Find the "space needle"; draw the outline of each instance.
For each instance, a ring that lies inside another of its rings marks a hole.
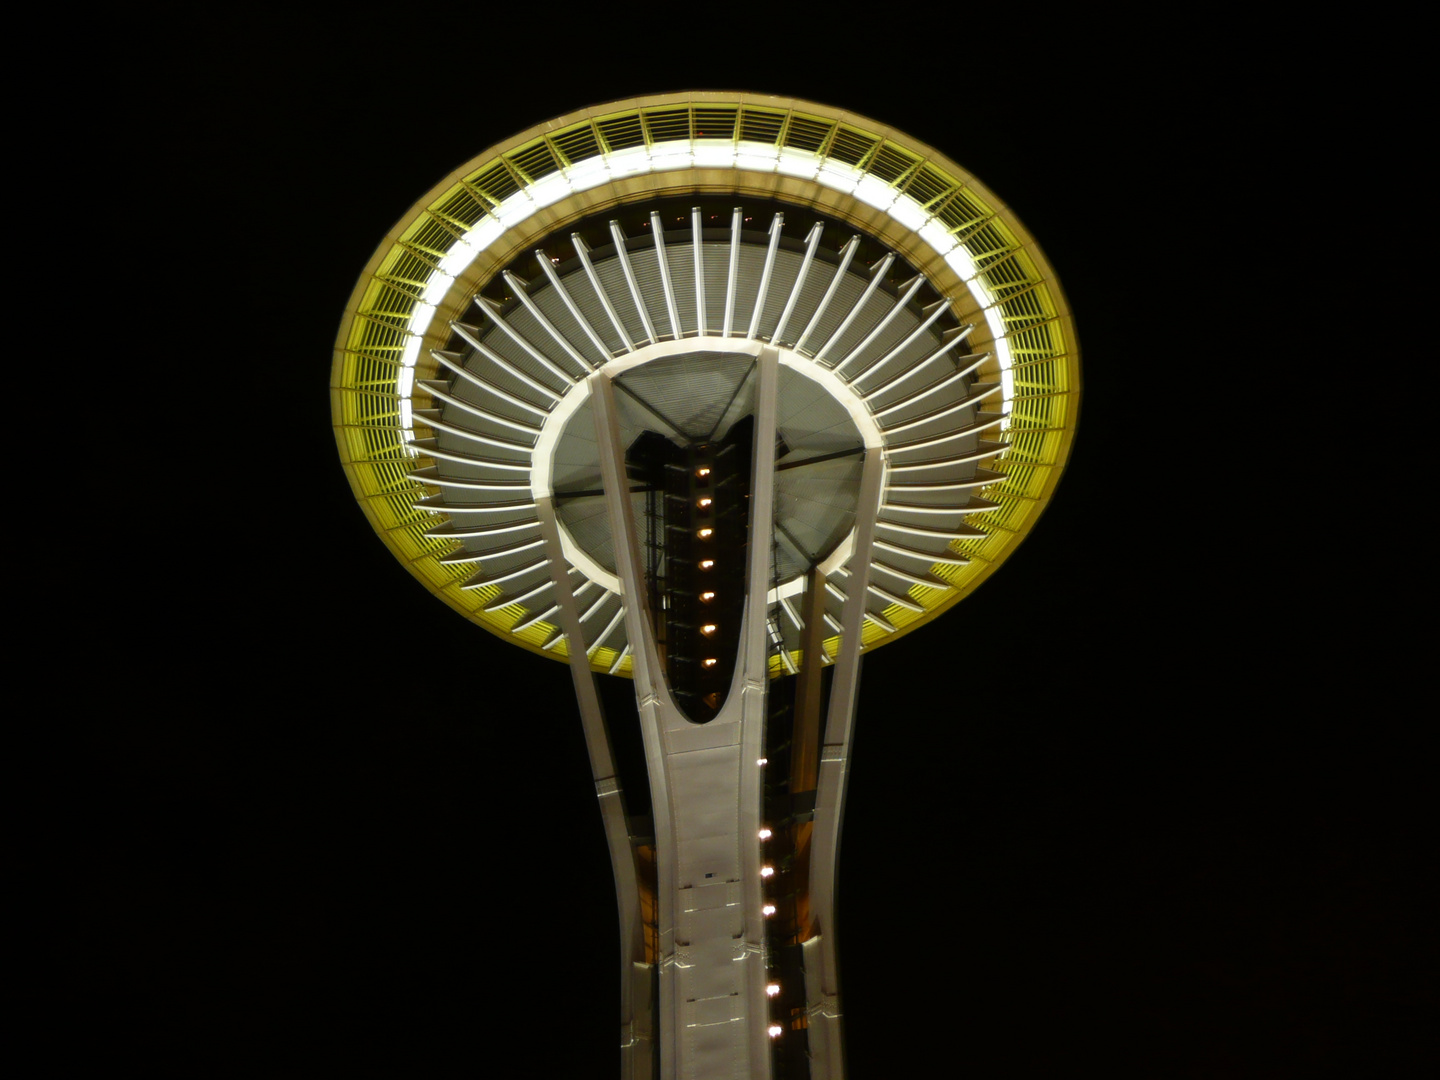
[[[596,105],[534,127],[468,161],[417,202],[380,244],[353,292],[337,337],[331,383],[335,434],[349,483],[377,534],[418,580],[463,616],[504,640],[569,665],[611,857],[620,914],[621,1006],[618,1041],[624,1080],[732,1077],[837,1080],[845,1075],[833,892],[861,659],[956,605],[1014,550],[1049,500],[1073,441],[1080,389],[1078,344],[1063,292],[1039,246],[1002,201],[947,156],[884,124],[821,104],[753,94],[695,91]],[[650,814],[630,814],[596,679],[634,680]]]

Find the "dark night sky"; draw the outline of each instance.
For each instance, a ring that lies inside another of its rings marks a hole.
[[[501,643],[449,611],[396,564],[355,507],[332,441],[327,390],[334,334],[353,283],[380,238],[409,205],[458,164],[514,132],[579,106],[655,91],[738,88],[810,98],[875,117],[944,150],[1010,203],[1044,246],[1068,293],[1083,350],[1084,404],[1072,463],[1047,514],[1008,564],[953,612],[865,662],[838,899],[850,1066],[856,1080],[918,1076],[1050,1077],[1093,1062],[1119,1078],[1408,1076],[1421,1060],[1424,1002],[1404,989],[1434,942],[1421,910],[1420,794],[1403,771],[1413,747],[1363,705],[1361,668],[1327,632],[1312,539],[1297,526],[1257,523],[1259,506],[1289,517],[1275,460],[1257,452],[1238,377],[1254,313],[1219,285],[1227,223],[1234,220],[1237,103],[1199,55],[1040,50],[1036,76],[1012,88],[978,41],[968,63],[861,62],[863,38],[816,39],[810,64],[729,62],[722,34],[570,42],[552,53],[496,58],[497,28],[435,49],[436,64],[372,79],[350,63],[384,48],[382,25],[349,29],[279,18],[182,29],[210,48],[174,50],[125,96],[138,237],[150,235],[159,209],[188,208],[174,244],[140,243],[188,344],[156,344],[154,363],[177,380],[154,391],[169,414],[129,449],[168,464],[161,485],[124,510],[144,526],[113,599],[158,629],[108,646],[107,683],[139,707],[109,711],[87,731],[74,778],[88,817],[60,966],[84,1009],[126,1021],[113,1049],[155,1076],[223,1077],[460,1074],[524,1055],[538,1076],[609,1076],[616,1070],[617,940],[611,875],[566,668]],[[775,56],[810,32],[778,36]],[[926,1066],[937,1044],[951,1064]]]

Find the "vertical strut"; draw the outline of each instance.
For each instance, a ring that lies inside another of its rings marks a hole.
[[[622,982],[620,1038],[623,1080],[650,1080],[655,1030],[653,1005],[647,1005],[650,976],[646,958],[639,894],[639,876],[629,835],[625,806],[599,696],[585,647],[578,606],[571,590],[551,496],[537,497],[537,515],[549,560],[549,569],[560,613],[560,626],[568,641],[568,659],[612,863],[620,918]]]
[[[843,1080],[840,1019],[841,1015],[833,906],[839,835],[846,785],[849,747],[858,690],[861,642],[875,528],[883,487],[883,461],[880,449],[872,446],[866,450],[856,511],[854,548],[848,564],[852,570],[842,615],[844,630],[836,659],[820,760],[810,865],[811,939],[805,943],[806,989],[808,1005],[812,1018],[809,1033],[812,1075],[817,1080]]]

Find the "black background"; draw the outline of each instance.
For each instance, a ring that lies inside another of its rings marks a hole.
[[[356,278],[388,228],[447,172],[517,130],[592,103],[689,88],[750,90],[819,100],[895,126],[949,154],[1008,202],[1043,245],[1067,291],[1083,351],[1084,396],[1074,457],[1049,510],[1006,566],[948,616],[865,661],[840,872],[840,943],[851,1076],[1048,1077],[1086,1067],[1125,1077],[1420,1076],[1434,1004],[1407,989],[1432,945],[1411,717],[1395,713],[1373,621],[1349,615],[1339,482],[1320,503],[1297,494],[1317,432],[1279,410],[1268,368],[1304,359],[1263,344],[1286,282],[1258,285],[1242,271],[1286,245],[1260,225],[1285,211],[1268,121],[1294,116],[1306,88],[1237,89],[1254,58],[1172,28],[1136,50],[1082,19],[1045,41],[997,33],[998,12],[887,27],[625,15],[589,26],[539,12],[508,22],[429,11],[335,22],[305,15],[200,15],[157,24],[149,60],[118,73],[110,152],[128,165],[129,210],[109,317],[146,344],[104,485],[117,534],[92,677],[63,690],[100,703],[74,758],[80,886],[68,895],[56,968],[86,1032],[113,1020],[116,1033],[85,1049],[148,1074],[219,1077],[458,1074],[608,1076],[617,1069],[618,943],[610,869],[566,668],[500,643],[432,598],[386,551],[354,504],[333,444],[327,391],[335,331]]]

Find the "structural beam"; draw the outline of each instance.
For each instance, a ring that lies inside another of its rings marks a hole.
[[[842,614],[845,627],[835,665],[820,761],[810,863],[811,938],[805,945],[807,998],[810,1015],[809,1039],[812,1080],[844,1080],[844,1066],[841,1039],[841,1009],[835,933],[834,890],[851,739],[858,693],[861,642],[876,520],[883,491],[884,465],[880,451],[869,449],[863,465],[855,519],[855,535],[849,585]]]
[[[620,442],[615,382],[605,369],[594,376],[592,398],[603,485],[611,522],[639,715],[651,785],[658,883],[659,979],[660,1080],[723,1076],[767,1080],[771,1074],[760,839],[763,797],[762,768],[769,640],[768,597],[772,578],[770,529],[774,513],[774,464],[779,358],[775,349],[755,343],[757,391],[749,509],[752,532],[747,548],[746,589],[735,674],[719,714],[703,725],[690,721],[676,703],[666,682],[645,593],[644,570]]]
[[[655,1028],[649,996],[649,967],[645,962],[645,947],[639,895],[639,877],[628,829],[626,809],[594,676],[591,670],[577,604],[571,591],[552,498],[547,496],[537,499],[537,513],[550,564],[550,577],[558,602],[560,628],[568,642],[568,662],[575,691],[613,869],[621,929],[621,1031],[622,1080],[651,1080]]]

